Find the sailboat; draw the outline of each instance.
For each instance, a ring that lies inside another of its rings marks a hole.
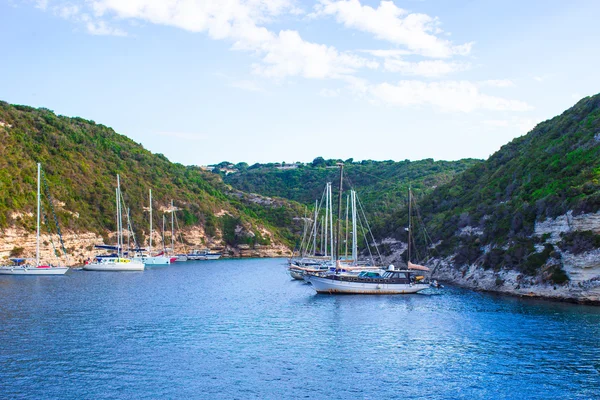
[[[293,257],[289,260],[288,267],[288,272],[293,279],[298,280],[305,280],[306,273],[316,273],[326,271],[334,265],[333,252],[332,196],[331,182],[327,182],[321,202],[325,198],[325,215],[321,220],[321,232],[320,243],[321,249],[320,253],[317,248],[318,217],[320,212],[320,206],[318,200],[315,201],[314,219],[312,223],[310,238],[307,234],[308,228],[306,224],[297,259]],[[328,252],[331,247],[329,255]],[[304,220],[306,222],[306,216]]]
[[[126,258],[123,253],[123,230],[121,192],[119,175],[117,175],[116,201],[117,219],[117,245],[114,249],[118,252],[114,255],[96,257],[94,261],[83,266],[83,270],[94,271],[144,271],[144,263],[138,260]],[[106,248],[110,246],[97,246],[95,247]]]
[[[40,191],[41,171],[41,165],[39,162],[37,165],[37,221],[36,244],[36,253],[35,264],[32,265],[27,263],[28,259],[18,258],[11,259],[15,265],[4,266],[0,266],[0,274],[9,275],[64,275],[70,268],[63,266],[42,265],[40,262],[40,223],[41,195]]]
[[[153,224],[152,192],[150,188],[149,190],[149,241],[148,252],[140,251],[132,260],[140,261],[147,266],[165,266],[171,264],[171,258],[166,256],[162,252],[160,255],[152,256],[152,246]]]
[[[426,267],[413,264],[408,259],[408,268],[398,270],[392,265],[385,269],[362,270],[357,274],[342,272],[343,267],[340,260],[339,253],[341,210],[343,186],[343,163],[340,167],[340,192],[338,214],[337,242],[335,247],[336,255],[336,273],[324,274],[310,274],[308,280],[317,293],[340,294],[403,294],[416,293],[431,286],[421,277],[416,275],[415,270],[425,271]],[[409,230],[411,226],[409,221]]]
[[[171,200],[171,208],[168,212],[172,213],[171,214],[171,255],[175,262],[184,262],[188,261],[188,254],[175,254],[175,246],[176,242],[175,231],[175,224],[177,221],[175,213],[177,209],[174,206],[173,200]]]

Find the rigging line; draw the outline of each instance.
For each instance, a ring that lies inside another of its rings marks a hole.
[[[128,240],[130,237],[134,240],[133,241],[135,248],[140,248],[137,244],[137,242],[130,217],[129,210],[125,201],[124,198],[122,191],[120,191],[120,199],[123,205],[126,209],[127,226],[128,230]],[[127,251],[131,251],[130,247]]]
[[[316,251],[316,248],[313,249],[313,244],[314,244],[312,240],[309,240],[317,236],[318,230],[318,226],[319,228],[318,220],[319,218],[317,217],[316,220],[312,223],[310,236],[307,241],[307,244],[306,253],[309,254],[311,253],[311,248],[313,251],[313,255]],[[316,213],[318,217],[319,216],[321,211],[323,200],[325,196],[325,189],[322,194],[321,200],[318,205],[316,211]],[[302,252],[302,248],[301,246],[301,250]]]
[[[383,259],[380,253],[375,239],[366,216],[362,203],[359,198],[360,197],[356,196],[359,206],[364,218],[370,234],[376,249],[379,259],[382,264],[383,260]]]
[[[64,252],[67,262],[69,262],[69,258],[64,243],[57,215],[54,208],[52,198],[50,194],[49,188],[44,171],[42,169],[41,174],[44,185],[44,189],[54,220],[62,250]]]
[[[174,209],[173,212],[173,213],[177,229],[180,242],[182,243],[184,249],[184,253],[187,254],[187,247],[184,241],[178,221],[175,211]],[[174,252],[174,249],[173,250]]]
[[[56,249],[56,247],[52,238],[53,235],[50,226],[49,221],[42,202],[40,202],[41,212],[44,218],[44,223],[48,232],[49,238],[50,236],[50,241],[52,245],[54,257],[59,261],[59,256],[60,252]]]
[[[357,215],[358,222],[360,226],[367,249],[368,250],[371,261],[372,264],[375,265],[375,261],[371,250],[371,245],[370,247],[369,242],[366,235],[366,231],[363,224],[362,225],[362,220],[360,216],[360,214]]]
[[[393,185],[397,184],[401,184],[400,183],[399,181],[393,181],[385,179],[369,173],[363,171],[359,169],[356,169],[356,173],[357,172],[370,176],[379,180]]]

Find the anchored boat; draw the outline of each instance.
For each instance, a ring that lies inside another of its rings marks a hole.
[[[117,252],[116,256],[102,256],[96,257],[92,262],[84,264],[83,269],[89,271],[144,271],[144,264],[141,260],[126,258],[123,254],[124,241],[123,238],[123,223],[120,178],[117,174],[116,202],[117,220],[117,245],[115,248]],[[107,248],[112,246],[95,246]]]
[[[41,204],[41,193],[40,189],[41,173],[41,164],[37,163],[37,220],[36,243],[36,256],[34,264],[28,264],[29,259],[21,258],[12,258],[13,265],[4,266],[0,266],[0,274],[7,275],[64,275],[70,268],[63,266],[44,265],[40,264],[40,226]],[[48,191],[47,190],[46,194],[52,210],[54,210]],[[62,243],[62,238],[58,224],[57,219],[55,219],[58,233]],[[66,256],[66,251],[63,244],[62,248]],[[48,190],[48,185],[44,186]]]
[[[310,282],[317,293],[340,294],[405,294],[416,293],[429,287],[423,276],[418,276],[415,271],[407,270],[397,270],[391,265],[387,271],[361,271],[357,275],[349,274],[333,274],[324,276],[310,275]]]

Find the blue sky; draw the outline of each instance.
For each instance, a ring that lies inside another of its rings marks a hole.
[[[0,3],[0,34],[3,39],[0,61],[0,99],[8,102],[49,108],[60,114],[95,120],[180,163],[205,165],[225,160],[234,162],[309,161],[316,157],[391,160],[432,158],[451,160],[467,157],[486,158],[513,138],[524,134],[538,122],[557,115],[583,97],[600,92],[597,16],[600,12],[600,2],[593,0],[552,1],[432,0],[375,1],[365,0],[85,0],[6,0]]]

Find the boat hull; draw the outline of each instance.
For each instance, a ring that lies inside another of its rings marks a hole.
[[[170,265],[171,261],[170,257],[160,256],[154,256],[152,257],[151,257],[134,258],[134,260],[142,262],[144,265],[149,266],[163,266]]]
[[[83,269],[89,271],[112,271],[116,272],[125,271],[143,271],[145,267],[142,262],[134,261],[126,263],[113,263],[109,262],[93,263],[88,264],[83,266]]]
[[[54,267],[44,268],[28,267],[16,266],[14,267],[8,266],[4,267],[0,267],[0,275],[63,275],[70,269],[67,267]]]
[[[292,278],[296,280],[304,280],[304,272],[300,270],[293,269],[289,269],[289,273]]]
[[[429,284],[408,284],[394,283],[390,284],[386,283],[354,282],[335,280],[327,277],[311,276],[309,281],[317,293],[338,294],[413,294],[428,288]]]

